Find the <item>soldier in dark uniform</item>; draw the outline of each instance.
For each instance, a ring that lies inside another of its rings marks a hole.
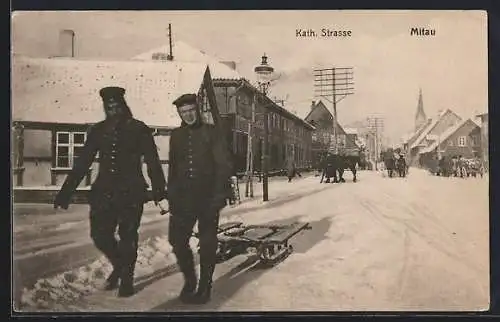
[[[119,286],[118,295],[122,297],[134,295],[133,279],[138,245],[138,230],[142,216],[144,203],[148,201],[147,194],[147,185],[142,170],[143,158],[147,165],[148,175],[151,179],[153,200],[157,203],[166,197],[166,183],[151,129],[139,120],[134,119],[124,97],[125,89],[117,87],[105,87],[99,92],[103,100],[106,119],[90,127],[82,154],[78,158],[74,167],[67,177],[54,202],[54,207],[67,209],[72,195],[92,164],[97,153],[99,152],[99,172],[89,194],[91,236],[96,247],[103,252],[113,266],[113,270],[106,282],[105,289],[110,290],[115,289]],[[115,231],[118,226],[119,242],[115,239]]]
[[[219,212],[226,204],[228,180],[231,173],[231,162],[225,140],[219,135],[215,126],[202,122],[200,109],[196,94],[185,94],[173,102],[182,120],[181,126],[172,132],[170,141],[168,178],[167,183],[167,196],[171,214],[168,235],[180,269],[184,275],[185,283],[179,298],[184,302],[201,304],[209,301],[212,287],[212,278],[216,264],[217,236],[217,230],[219,218]],[[194,226],[198,220],[198,224],[200,247],[200,274],[198,288],[196,293],[197,281],[192,251],[189,242]]]

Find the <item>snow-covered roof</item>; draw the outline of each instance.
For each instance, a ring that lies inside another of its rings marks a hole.
[[[203,63],[189,63],[172,61],[151,61],[147,62],[129,61],[102,61],[63,59],[52,59],[17,57],[12,62],[12,110],[13,120],[26,121],[85,124],[98,122],[105,117],[98,91],[104,86],[120,86],[126,89],[125,97],[135,117],[150,126],[165,127],[177,127],[181,121],[171,102],[184,93],[198,93],[208,66]]]
[[[181,62],[202,63],[209,65],[212,76],[215,79],[239,79],[243,78],[237,71],[222,63],[221,60],[209,55],[198,49],[193,47],[182,41],[177,41],[173,43],[173,61]],[[158,47],[132,57],[132,60],[151,61],[154,54],[161,53],[167,55],[170,51],[170,45],[163,45],[165,46]]]
[[[427,147],[419,152],[419,154],[429,153],[438,147],[438,145],[444,142],[452,135],[467,123],[470,122],[479,127],[480,125],[472,119],[468,117],[468,119],[463,120],[460,122],[444,131],[439,137],[439,138]]]
[[[424,129],[410,147],[410,149],[412,149],[421,144],[422,142],[426,137],[436,126],[443,118],[446,114],[448,112],[455,113],[449,109],[440,112],[436,118],[432,119],[432,120],[428,126]]]
[[[354,128],[344,128],[344,130],[346,133],[347,134],[358,134],[358,130]]]
[[[408,137],[407,143],[411,145],[424,130],[429,126],[432,121],[432,120],[430,117],[426,122],[421,125],[415,130],[409,134],[409,139]]]

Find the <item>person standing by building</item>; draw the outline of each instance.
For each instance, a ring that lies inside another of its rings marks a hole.
[[[109,259],[114,269],[106,281],[105,289],[110,290],[118,288],[118,296],[127,297],[134,294],[133,280],[138,246],[138,231],[143,211],[143,204],[149,200],[147,193],[147,184],[143,175],[142,168],[144,158],[152,185],[152,198],[158,204],[166,195],[166,183],[151,129],[142,122],[134,119],[124,97],[125,89],[118,87],[107,87],[100,90],[100,95],[103,101],[106,118],[90,128],[83,150],[54,200],[54,207],[68,209],[73,194],[92,164],[97,153],[99,153],[99,172],[92,186],[88,199],[90,207],[90,224],[91,236],[95,245]],[[115,231],[118,226],[119,242],[115,239]]]
[[[288,182],[291,182],[293,178],[297,175],[297,176],[301,177],[301,175],[297,168],[294,158],[293,154],[288,156],[285,162],[285,167],[287,174]]]
[[[171,214],[168,232],[169,240],[177,259],[177,263],[184,277],[184,285],[179,295],[180,300],[187,303],[202,304],[210,300],[212,285],[212,278],[216,264],[216,254],[218,241],[217,234],[220,210],[226,206],[228,183],[231,173],[231,162],[225,140],[218,135],[217,127],[202,122],[200,105],[196,94],[184,94],[173,102],[182,120],[181,126],[173,131],[170,138],[169,165],[167,181],[167,197]],[[196,221],[198,224],[200,251],[200,274],[198,283],[196,275],[193,255],[189,242]]]

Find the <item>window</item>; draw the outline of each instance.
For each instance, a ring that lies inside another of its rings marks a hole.
[[[453,141],[451,140],[449,140],[448,143],[449,146],[453,146]]]
[[[72,168],[76,160],[81,153],[86,139],[86,132],[56,132],[56,168]]]
[[[339,134],[337,137],[337,144],[340,146],[345,146],[346,144],[346,136],[342,134]]]
[[[466,137],[464,136],[460,136],[458,139],[458,144],[461,148],[462,147],[466,146]]]

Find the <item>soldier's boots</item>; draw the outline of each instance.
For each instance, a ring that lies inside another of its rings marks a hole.
[[[193,295],[188,298],[186,302],[192,304],[205,304],[209,302],[211,298],[212,281],[200,281],[200,284],[197,292]]]
[[[183,288],[180,293],[179,298],[182,302],[190,303],[192,298],[195,294],[198,280],[196,274],[194,260],[192,253],[187,252],[184,256],[179,255],[180,260],[178,262],[180,269],[183,274],[184,278],[184,284]]]
[[[133,285],[134,272],[133,268],[127,267],[129,268],[124,269],[121,275],[120,285],[118,291],[118,297],[129,297],[135,294],[134,283]]]
[[[211,297],[212,283],[212,278],[216,264],[212,257],[208,260],[200,256],[201,261],[200,266],[200,277],[198,289],[195,295],[189,299],[189,302],[193,304],[204,304],[210,301]]]
[[[180,293],[179,298],[182,302],[187,303],[188,303],[192,302],[192,298],[195,296],[197,284],[197,279],[195,275],[192,276],[186,277],[185,278],[185,282],[183,287]]]
[[[120,272],[119,270],[115,268],[106,280],[104,287],[104,290],[109,291],[109,290],[113,290],[117,288],[119,283],[120,276]]]
[[[121,280],[121,281],[118,292],[118,297],[129,297],[135,294],[135,291],[132,278],[125,278]]]

